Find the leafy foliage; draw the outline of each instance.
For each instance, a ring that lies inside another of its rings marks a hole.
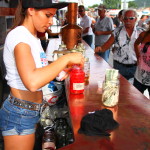
[[[105,0],[104,3],[104,5],[106,5],[108,9],[120,9],[121,7],[121,0]]]
[[[150,0],[136,0],[132,1],[129,1],[128,4],[129,8],[137,8],[144,7],[142,8],[149,7],[150,7]],[[106,5],[108,9],[120,9],[121,7],[121,0],[103,0],[104,5]],[[99,4],[95,4],[91,6],[88,7],[90,8],[94,8],[99,6]]]
[[[138,8],[142,7],[146,8],[144,7],[150,7],[150,0],[135,0],[135,4],[136,3]]]
[[[136,2],[135,1],[131,1],[128,3],[128,7],[131,8],[138,8],[138,6]]]

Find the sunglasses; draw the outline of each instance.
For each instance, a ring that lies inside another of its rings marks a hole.
[[[80,10],[77,12],[83,12],[85,10]]]
[[[137,17],[125,17],[122,19],[126,20],[130,19],[128,20],[133,20]]]

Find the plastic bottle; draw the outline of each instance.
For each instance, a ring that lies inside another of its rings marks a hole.
[[[54,81],[51,81],[48,86],[49,90],[52,92],[59,90],[58,89],[54,83]]]
[[[79,94],[84,92],[84,86],[85,74],[83,70],[80,66],[76,65],[75,64],[72,68],[71,72],[70,73],[70,92],[73,94]]]
[[[89,80],[90,72],[90,64],[88,56],[87,58],[86,56],[84,66],[85,78],[85,82]]]

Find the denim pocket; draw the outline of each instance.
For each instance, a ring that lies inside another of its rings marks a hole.
[[[33,129],[35,128],[35,124],[39,121],[39,111],[34,111],[26,109],[21,108],[16,106],[12,104],[7,100],[6,99],[1,109],[0,110],[0,130],[4,131],[8,130],[15,129],[19,132],[20,132],[26,129]]]
[[[2,131],[7,129],[8,123],[8,122],[10,115],[9,111],[7,111],[3,106],[0,110],[0,130],[2,130]]]

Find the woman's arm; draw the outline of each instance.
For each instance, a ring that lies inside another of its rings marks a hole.
[[[83,34],[88,33],[89,29],[89,27],[88,27],[83,30]]]
[[[142,41],[145,39],[143,39],[146,33],[147,32],[143,32],[141,33],[140,33],[138,38],[136,40],[134,44],[134,49],[136,54],[137,60],[139,58],[140,54],[139,46],[141,42],[142,44]]]
[[[22,81],[27,89],[33,92],[42,87],[48,83],[56,77],[67,65],[68,64],[72,63],[73,64],[79,64],[83,65],[84,61],[82,54],[78,53],[73,53],[67,54],[61,57],[56,61],[54,62],[49,65],[42,68],[36,68],[36,67],[29,45],[28,45],[24,43],[19,43],[15,48],[14,52],[16,63],[17,68]]]

